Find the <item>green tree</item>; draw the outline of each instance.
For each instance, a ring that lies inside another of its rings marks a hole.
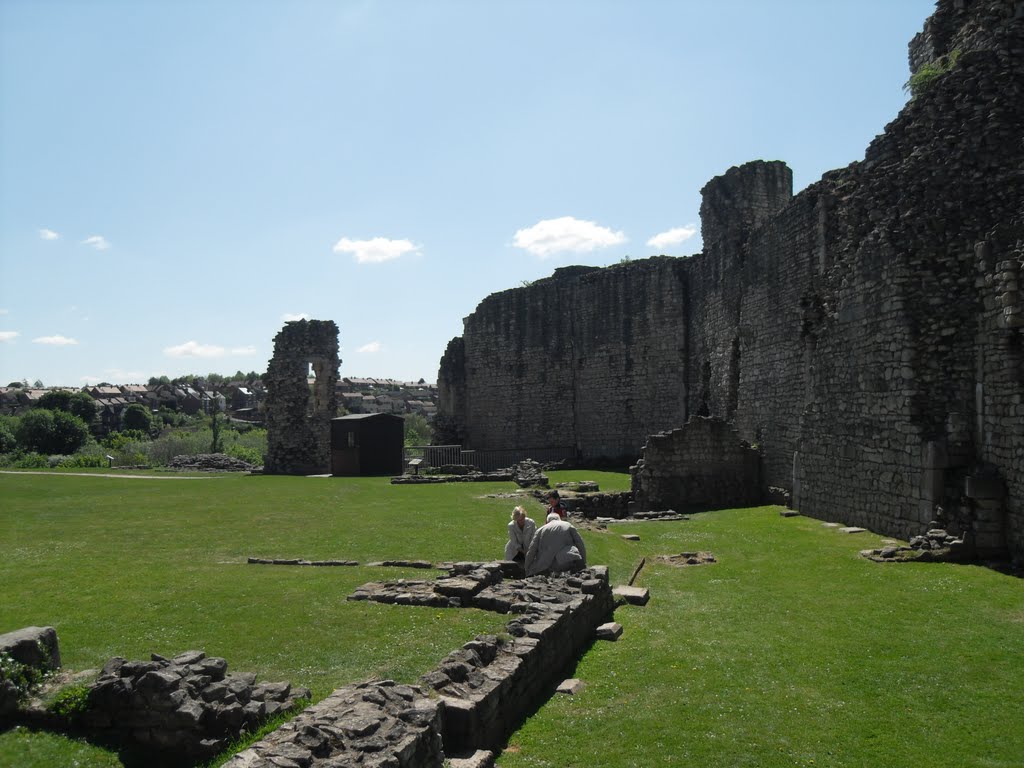
[[[130,430],[137,430],[146,434],[150,434],[153,424],[152,416],[150,409],[138,403],[133,403],[126,408],[123,414],[122,423],[124,428]]]
[[[431,444],[432,438],[432,427],[423,415],[415,413],[404,414],[405,426],[404,439],[405,445],[427,445]]]
[[[73,454],[89,440],[89,431],[87,425],[79,418],[68,412],[35,408],[22,417],[15,436],[19,445],[27,450],[48,454],[57,454],[66,455]]]
[[[221,435],[221,426],[217,411],[214,411],[211,417],[211,426],[212,436],[210,453],[223,453],[223,441]]]
[[[94,399],[84,392],[73,392],[58,390],[45,393],[39,400],[36,407],[54,411],[61,411],[68,412],[82,419],[87,425],[92,423],[97,413],[97,405]]]
[[[70,404],[71,392],[64,390],[53,390],[47,392],[39,398],[36,407],[42,408],[53,411],[59,410],[61,411],[70,412]]]
[[[165,375],[158,377],[149,377],[147,384],[150,387],[155,387],[162,384],[170,384],[171,382],[169,378]]]
[[[15,450],[17,443],[16,437],[5,424],[0,424],[0,454],[10,453]]]
[[[96,417],[98,409],[98,404],[92,397],[85,392],[80,391],[72,394],[69,401],[69,409],[70,413],[83,420],[87,425],[92,423]]]

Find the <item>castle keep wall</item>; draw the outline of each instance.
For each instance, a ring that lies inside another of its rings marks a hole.
[[[791,197],[791,174],[783,163],[759,161],[731,169],[702,189],[703,252],[687,259],[657,257],[598,270],[571,267],[533,285],[489,297],[466,321],[462,367],[447,358],[438,380],[459,386],[466,406],[444,415],[459,421],[466,442],[474,447],[565,445],[570,434],[581,459],[638,455],[645,436],[682,427],[690,416],[715,416],[733,423],[741,439],[756,445],[762,454],[761,483],[792,490],[794,505],[807,514],[908,538],[936,520],[973,538],[980,551],[1024,551],[1024,301],[1019,280],[1024,249],[1024,4],[1015,0],[940,0],[935,14],[910,47],[912,69],[958,50],[954,65],[912,100],[857,161]]]

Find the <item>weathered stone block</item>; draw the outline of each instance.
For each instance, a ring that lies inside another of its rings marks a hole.
[[[614,597],[624,599],[628,604],[641,606],[645,605],[649,602],[650,596],[649,590],[646,588],[631,586],[621,585],[613,588],[612,593]]]
[[[0,635],[0,653],[4,653],[24,665],[40,669],[58,669],[61,665],[61,661],[56,630],[52,627],[41,627],[31,626]]]

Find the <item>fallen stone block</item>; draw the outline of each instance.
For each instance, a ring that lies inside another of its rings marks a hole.
[[[585,684],[581,679],[572,678],[561,682],[556,689],[556,693],[571,695],[575,695],[584,689]]]
[[[452,768],[492,768],[495,764],[495,756],[493,752],[486,750],[478,750],[473,753],[455,756],[446,754],[446,765]]]
[[[849,526],[838,528],[839,532],[846,534],[851,534],[867,532],[865,528],[854,526]]]
[[[616,641],[623,633],[623,626],[617,622],[608,622],[597,627],[596,632],[596,639],[603,640]]]
[[[636,534],[621,534],[621,538],[628,541],[638,541],[642,538]]]
[[[800,516],[800,514],[798,511],[790,509],[782,509],[780,512],[780,516],[786,518]]]
[[[649,600],[649,590],[646,588],[621,585],[613,588],[613,597],[618,598],[622,598],[628,603],[632,605],[646,605]]]

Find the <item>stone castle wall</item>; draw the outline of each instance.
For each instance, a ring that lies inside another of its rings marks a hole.
[[[337,415],[336,387],[340,362],[337,325],[333,321],[302,320],[288,322],[274,338],[274,353],[264,379],[267,389],[266,409],[268,452],[265,458],[264,473],[302,475],[326,473],[330,471],[330,420]],[[311,387],[309,377],[311,369],[315,377]]]
[[[916,97],[868,148],[864,160],[830,173],[792,198],[790,173],[783,163],[759,161],[729,170],[702,189],[703,252],[687,259],[658,257],[598,270],[572,268],[531,286],[488,297],[465,322],[463,368],[443,363],[439,381],[458,381],[465,408],[457,414],[467,445],[495,447],[566,444],[561,436],[572,435],[582,460],[638,454],[645,436],[680,427],[694,414],[731,420],[742,439],[757,445],[763,456],[762,484],[792,490],[794,503],[803,513],[908,537],[942,516],[977,538],[980,549],[1024,551],[1024,298],[1019,286],[1024,232],[1024,3],[1016,0],[944,0],[911,46],[912,67],[959,49],[953,68]],[[980,477],[992,479],[1005,495],[998,501],[971,494]]]

